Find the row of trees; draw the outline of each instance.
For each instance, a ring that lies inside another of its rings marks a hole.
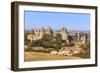
[[[50,48],[55,48],[53,49],[58,50],[62,48],[62,39],[60,38],[62,38],[60,34],[55,35],[57,36],[53,36],[46,34],[45,34],[42,39],[34,41],[32,41],[32,46],[41,46],[45,48],[45,53],[46,51],[46,50]]]

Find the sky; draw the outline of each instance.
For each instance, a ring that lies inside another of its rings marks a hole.
[[[64,27],[66,27],[68,30],[73,31],[90,31],[90,14],[80,13],[74,13],[60,12],[51,12],[37,11],[24,11],[24,22],[25,30],[38,29],[44,27],[45,28],[49,28],[50,27],[54,30],[58,30]]]

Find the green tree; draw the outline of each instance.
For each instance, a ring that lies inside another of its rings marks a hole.
[[[25,51],[32,51],[32,44],[30,40],[26,40],[28,41],[25,41],[25,45],[29,46],[27,47],[29,48]]]
[[[83,50],[84,51],[85,51],[82,56],[84,58],[90,58],[90,43],[88,43],[90,42],[86,43],[80,46]]]
[[[54,36],[53,48],[55,48],[57,51],[62,48],[62,38],[61,34],[57,33],[59,34],[56,34],[55,38]]]
[[[52,36],[48,34],[45,34],[42,39],[38,40],[32,42],[32,46],[41,46],[45,48],[45,51],[46,53],[49,48],[55,48],[53,49],[58,50],[62,48],[62,38],[60,34],[56,34],[56,36]]]

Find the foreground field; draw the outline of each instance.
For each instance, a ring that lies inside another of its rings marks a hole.
[[[52,55],[48,53],[44,53],[36,52],[25,52],[24,55],[24,61],[37,61],[50,60],[63,60],[68,59],[66,60],[75,59],[80,59],[80,57],[71,56],[57,55]]]

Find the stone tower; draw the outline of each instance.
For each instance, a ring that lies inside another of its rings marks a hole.
[[[45,33],[45,28],[43,26],[41,30],[40,28],[39,35],[40,33],[40,40],[42,38]]]
[[[53,31],[50,26],[48,29],[46,29],[45,33],[51,35]]]
[[[80,32],[77,32],[77,39],[79,42],[80,38]]]
[[[67,41],[65,42],[69,44],[68,33],[67,28],[62,28],[61,30],[62,40],[63,40]]]
[[[82,37],[82,44],[85,44],[87,41],[87,35],[85,33]]]

